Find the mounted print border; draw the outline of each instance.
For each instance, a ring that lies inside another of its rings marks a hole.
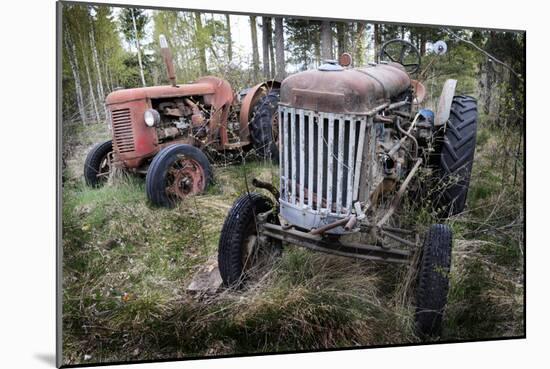
[[[380,21],[316,18],[305,15],[256,14],[62,1],[57,8],[58,225],[57,276],[57,365],[66,367],[288,353],[525,338],[525,31],[410,24]]]

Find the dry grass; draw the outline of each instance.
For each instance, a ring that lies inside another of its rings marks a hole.
[[[245,171],[249,180],[254,176],[277,183],[277,168],[268,164],[250,161],[244,165],[215,168],[217,182],[206,194],[192,198],[172,210],[153,208],[147,204],[143,179],[118,177],[102,189],[89,189],[82,183],[82,165],[86,153],[93,143],[109,136],[103,126],[91,126],[73,131],[67,154],[63,198],[63,245],[64,251],[63,328],[64,363],[70,364],[325,348],[419,342],[413,331],[414,310],[407,282],[412,278],[406,266],[382,265],[314,253],[293,247],[286,247],[283,255],[258,283],[241,292],[228,290],[213,296],[193,296],[185,291],[190,279],[203,263],[216,255],[219,233],[227,211],[236,197],[246,190],[243,178]],[[493,135],[479,144],[467,212],[450,220],[455,234],[450,299],[445,319],[443,340],[523,335],[523,271],[522,190],[521,183],[512,184],[509,170],[504,170],[493,154],[501,142]]]

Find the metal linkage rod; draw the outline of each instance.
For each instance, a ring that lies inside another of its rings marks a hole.
[[[418,158],[415,164],[398,191],[390,208],[386,214],[383,217],[377,224],[378,228],[382,227],[393,214],[397,208],[404,193],[410,182],[417,171],[422,162],[422,158]]]

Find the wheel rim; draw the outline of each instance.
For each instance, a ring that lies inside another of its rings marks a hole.
[[[111,167],[112,159],[113,152],[109,152],[101,161],[98,168],[96,175],[98,182],[103,182],[107,181],[111,171]]]
[[[173,200],[183,199],[188,196],[202,192],[205,188],[205,174],[201,165],[193,159],[183,156],[175,160],[167,171],[166,186],[166,192],[169,198]]]
[[[245,238],[241,250],[241,258],[243,269],[243,274],[250,270],[251,267],[254,263],[254,252],[257,246],[257,236],[254,234],[252,234]]]
[[[270,255],[269,248],[266,248],[267,245],[260,243],[256,227],[256,222],[251,222],[246,232],[241,245],[241,251],[242,273],[244,279],[250,281],[250,280],[255,281],[264,273],[262,271],[265,266],[270,264],[269,261]]]

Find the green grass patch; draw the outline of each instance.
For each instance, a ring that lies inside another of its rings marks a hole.
[[[91,189],[82,181],[82,166],[88,149],[105,136],[104,126],[79,127],[64,169],[63,206],[63,327],[64,363],[70,364],[127,360],[175,358],[180,357],[404,343],[421,341],[414,333],[414,300],[407,282],[408,267],[357,261],[313,252],[289,246],[262,281],[243,291],[225,291],[212,297],[199,297],[188,294],[186,288],[192,277],[207,260],[216,257],[220,231],[228,211],[236,198],[254,187],[245,185],[255,177],[278,186],[278,167],[265,162],[248,160],[242,165],[215,165],[215,182],[204,194],[189,198],[173,209],[155,208],[147,202],[143,177],[118,177],[102,188]],[[522,183],[513,184],[509,166],[506,172],[494,151],[504,139],[490,130],[482,130],[478,137],[478,147],[466,212],[449,220],[455,237],[451,275],[451,286],[442,339],[483,338],[521,334],[523,330],[522,247],[521,211],[522,207]],[[421,231],[437,220],[428,203],[415,203],[413,199],[405,199],[405,209],[413,210],[405,221],[407,225]]]

